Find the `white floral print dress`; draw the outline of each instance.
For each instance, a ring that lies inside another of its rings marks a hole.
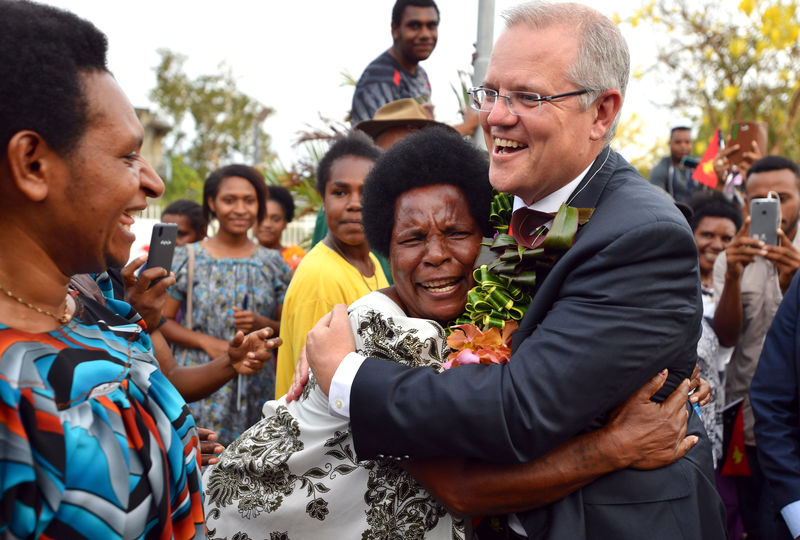
[[[264,417],[233,442],[222,455],[218,464],[207,469],[203,477],[206,516],[209,538],[245,540],[369,539],[464,539],[462,522],[453,517],[408,474],[390,460],[357,460],[348,421],[329,415],[327,399],[311,378],[300,400],[286,404],[284,398],[266,403],[263,408]],[[374,291],[351,305],[349,315],[359,353],[416,366],[430,366],[437,371],[449,352],[443,329],[434,321],[410,318],[389,297]]]

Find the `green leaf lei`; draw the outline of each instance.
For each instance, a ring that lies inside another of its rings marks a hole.
[[[513,195],[496,191],[491,205],[490,222],[497,232],[491,243],[483,243],[499,256],[490,264],[482,266],[474,271],[475,286],[469,291],[464,313],[455,320],[454,325],[473,324],[484,330],[490,327],[503,328],[508,320],[520,321],[531,303],[533,290],[537,282],[543,280],[556,262],[572,246],[579,227],[587,222],[593,213],[594,208],[576,208],[562,204],[540,247],[533,250],[520,245],[508,232],[512,211]]]

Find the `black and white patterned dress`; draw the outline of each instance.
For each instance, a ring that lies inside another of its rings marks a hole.
[[[357,460],[348,421],[329,415],[327,398],[312,380],[300,400],[286,404],[284,399],[267,402],[263,409],[264,417],[233,442],[222,455],[218,464],[208,469],[203,476],[207,525],[209,538],[287,540],[343,538],[351,539],[464,539],[462,522],[453,517],[408,474],[392,461]],[[449,352],[443,329],[436,322],[407,317],[401,308],[381,293],[373,292],[352,304],[349,314],[359,353],[416,366],[430,366],[437,371]]]
[[[703,308],[702,333],[697,345],[698,363],[700,374],[709,384],[711,388],[711,401],[706,405],[702,407],[702,419],[712,446],[712,455],[715,469],[722,458],[722,443],[723,435],[722,412],[725,402],[725,370],[734,348],[721,346],[713,328],[712,323],[716,305],[713,296],[713,289],[703,288]]]

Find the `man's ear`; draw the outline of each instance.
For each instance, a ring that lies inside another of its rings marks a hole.
[[[31,201],[40,202],[47,197],[49,190],[49,180],[63,164],[63,160],[46,142],[36,131],[24,130],[15,133],[9,141],[7,151],[8,165],[12,179],[18,190]]]
[[[398,26],[394,23],[391,23],[391,32],[393,40],[393,43],[396,43],[399,39],[400,35]]]
[[[596,113],[590,134],[590,139],[593,141],[599,140],[603,138],[613,123],[622,105],[622,97],[618,90],[607,90],[593,103],[592,107]]]

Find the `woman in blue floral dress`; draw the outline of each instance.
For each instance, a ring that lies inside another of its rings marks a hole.
[[[276,335],[279,330],[280,311],[291,273],[278,252],[261,247],[248,237],[248,232],[264,215],[267,189],[261,174],[250,166],[230,165],[213,172],[205,182],[203,208],[207,218],[216,218],[220,224],[218,234],[201,242],[177,248],[173,264],[176,283],[172,288],[164,310],[167,321],[161,328],[165,336],[173,344],[176,361],[185,365],[201,364],[219,356],[227,349],[227,341],[239,330],[247,332],[264,327],[272,328]],[[190,404],[198,424],[217,430],[222,443],[228,443],[259,419],[261,408],[266,398],[274,393],[274,365],[270,364],[252,376],[235,376],[215,393]],[[174,319],[181,305],[184,311],[184,327]]]

